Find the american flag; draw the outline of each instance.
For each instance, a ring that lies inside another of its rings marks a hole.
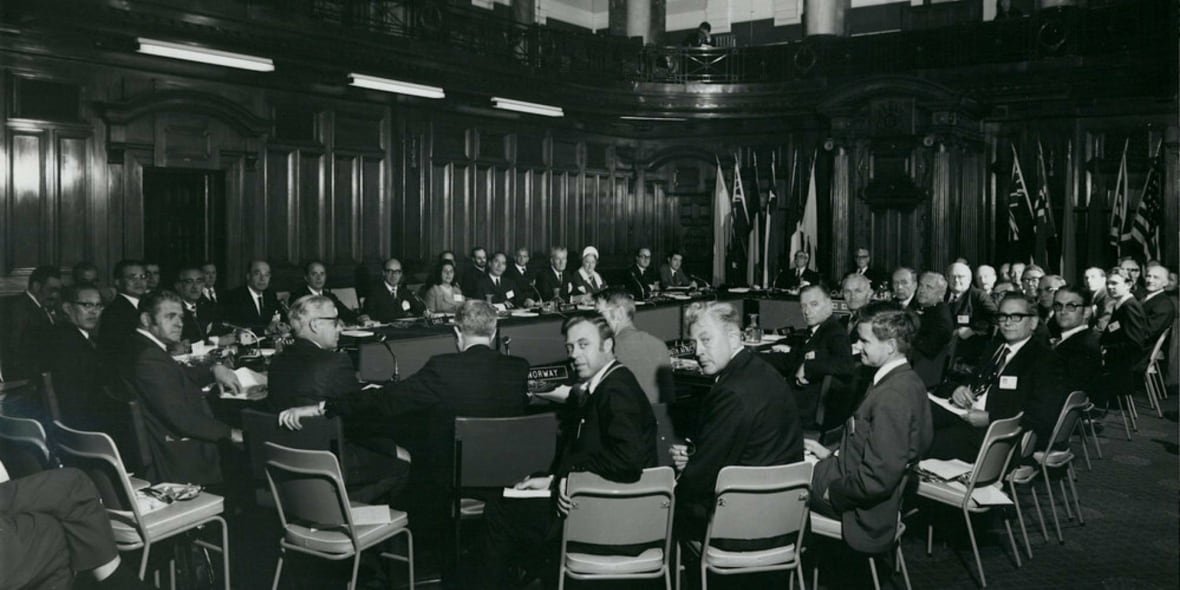
[[[1162,180],[1164,165],[1161,140],[1151,164],[1140,201],[1130,228],[1131,250],[1138,248],[1141,253],[1139,259],[1145,261],[1161,259],[1160,228],[1163,213],[1162,192]]]

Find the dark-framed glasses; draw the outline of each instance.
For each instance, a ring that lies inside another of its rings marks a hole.
[[[321,317],[313,317],[310,321],[322,320],[331,322],[334,325],[340,325],[341,320],[339,316]]]
[[[94,302],[72,301],[71,303],[81,309],[88,311],[100,311],[105,308],[105,304],[102,302]]]
[[[1055,302],[1052,305],[1052,309],[1059,312],[1064,311],[1075,312],[1086,307],[1081,303],[1075,303],[1071,302],[1067,303]]]
[[[1033,317],[1037,314],[1029,313],[1018,313],[1016,314],[998,314],[996,317],[998,324],[1018,323],[1026,318]]]

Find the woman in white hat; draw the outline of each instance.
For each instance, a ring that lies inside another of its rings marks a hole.
[[[607,286],[601,275],[595,271],[599,257],[599,251],[593,246],[588,246],[583,249],[581,259],[581,267],[572,277],[571,284],[573,292],[571,297],[582,301],[589,302],[593,300],[593,294],[603,289]]]

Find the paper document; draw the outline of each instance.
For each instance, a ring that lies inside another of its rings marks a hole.
[[[965,474],[971,472],[974,466],[961,460],[955,459],[946,460],[936,459],[924,459],[919,464],[919,469],[927,472],[943,480],[948,481],[954,480]]]
[[[503,498],[547,498],[551,497],[551,492],[549,488],[539,489],[519,489],[512,487],[505,487],[503,493]]]
[[[393,518],[392,509],[386,505],[370,505],[354,504],[350,506],[350,511],[354,525],[374,525],[387,524],[393,522]]]
[[[240,386],[239,392],[237,395],[223,389],[220,396],[225,399],[259,399],[266,396],[268,379],[266,375],[252,370],[246,367],[241,367],[234,370],[234,374],[237,376]]]
[[[932,394],[928,393],[928,397],[931,401],[952,413],[959,416],[964,416],[968,413],[968,409],[961,408],[957,406],[949,399],[938,397]]]
[[[1000,506],[1014,504],[1008,495],[1001,489],[998,483],[990,486],[978,487],[972,491],[972,500],[981,506]]]

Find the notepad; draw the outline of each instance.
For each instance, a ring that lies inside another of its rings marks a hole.
[[[959,416],[964,416],[968,413],[969,409],[961,408],[957,406],[949,399],[936,396],[932,394],[928,393],[928,397],[931,401],[952,413]]]
[[[919,464],[919,468],[943,480],[948,481],[954,480],[973,469],[973,465],[958,459],[943,460],[939,459],[924,459]]]
[[[541,489],[519,489],[512,487],[505,487],[503,491],[503,498],[547,498],[551,497],[551,490],[547,488]]]
[[[258,399],[265,396],[267,389],[268,379],[266,375],[252,370],[247,367],[240,367],[234,370],[234,372],[238,379],[240,388],[237,394],[222,389],[220,397],[224,399]]]
[[[388,505],[365,505],[353,504],[350,508],[353,524],[359,526],[388,524],[394,521],[392,511]]]

